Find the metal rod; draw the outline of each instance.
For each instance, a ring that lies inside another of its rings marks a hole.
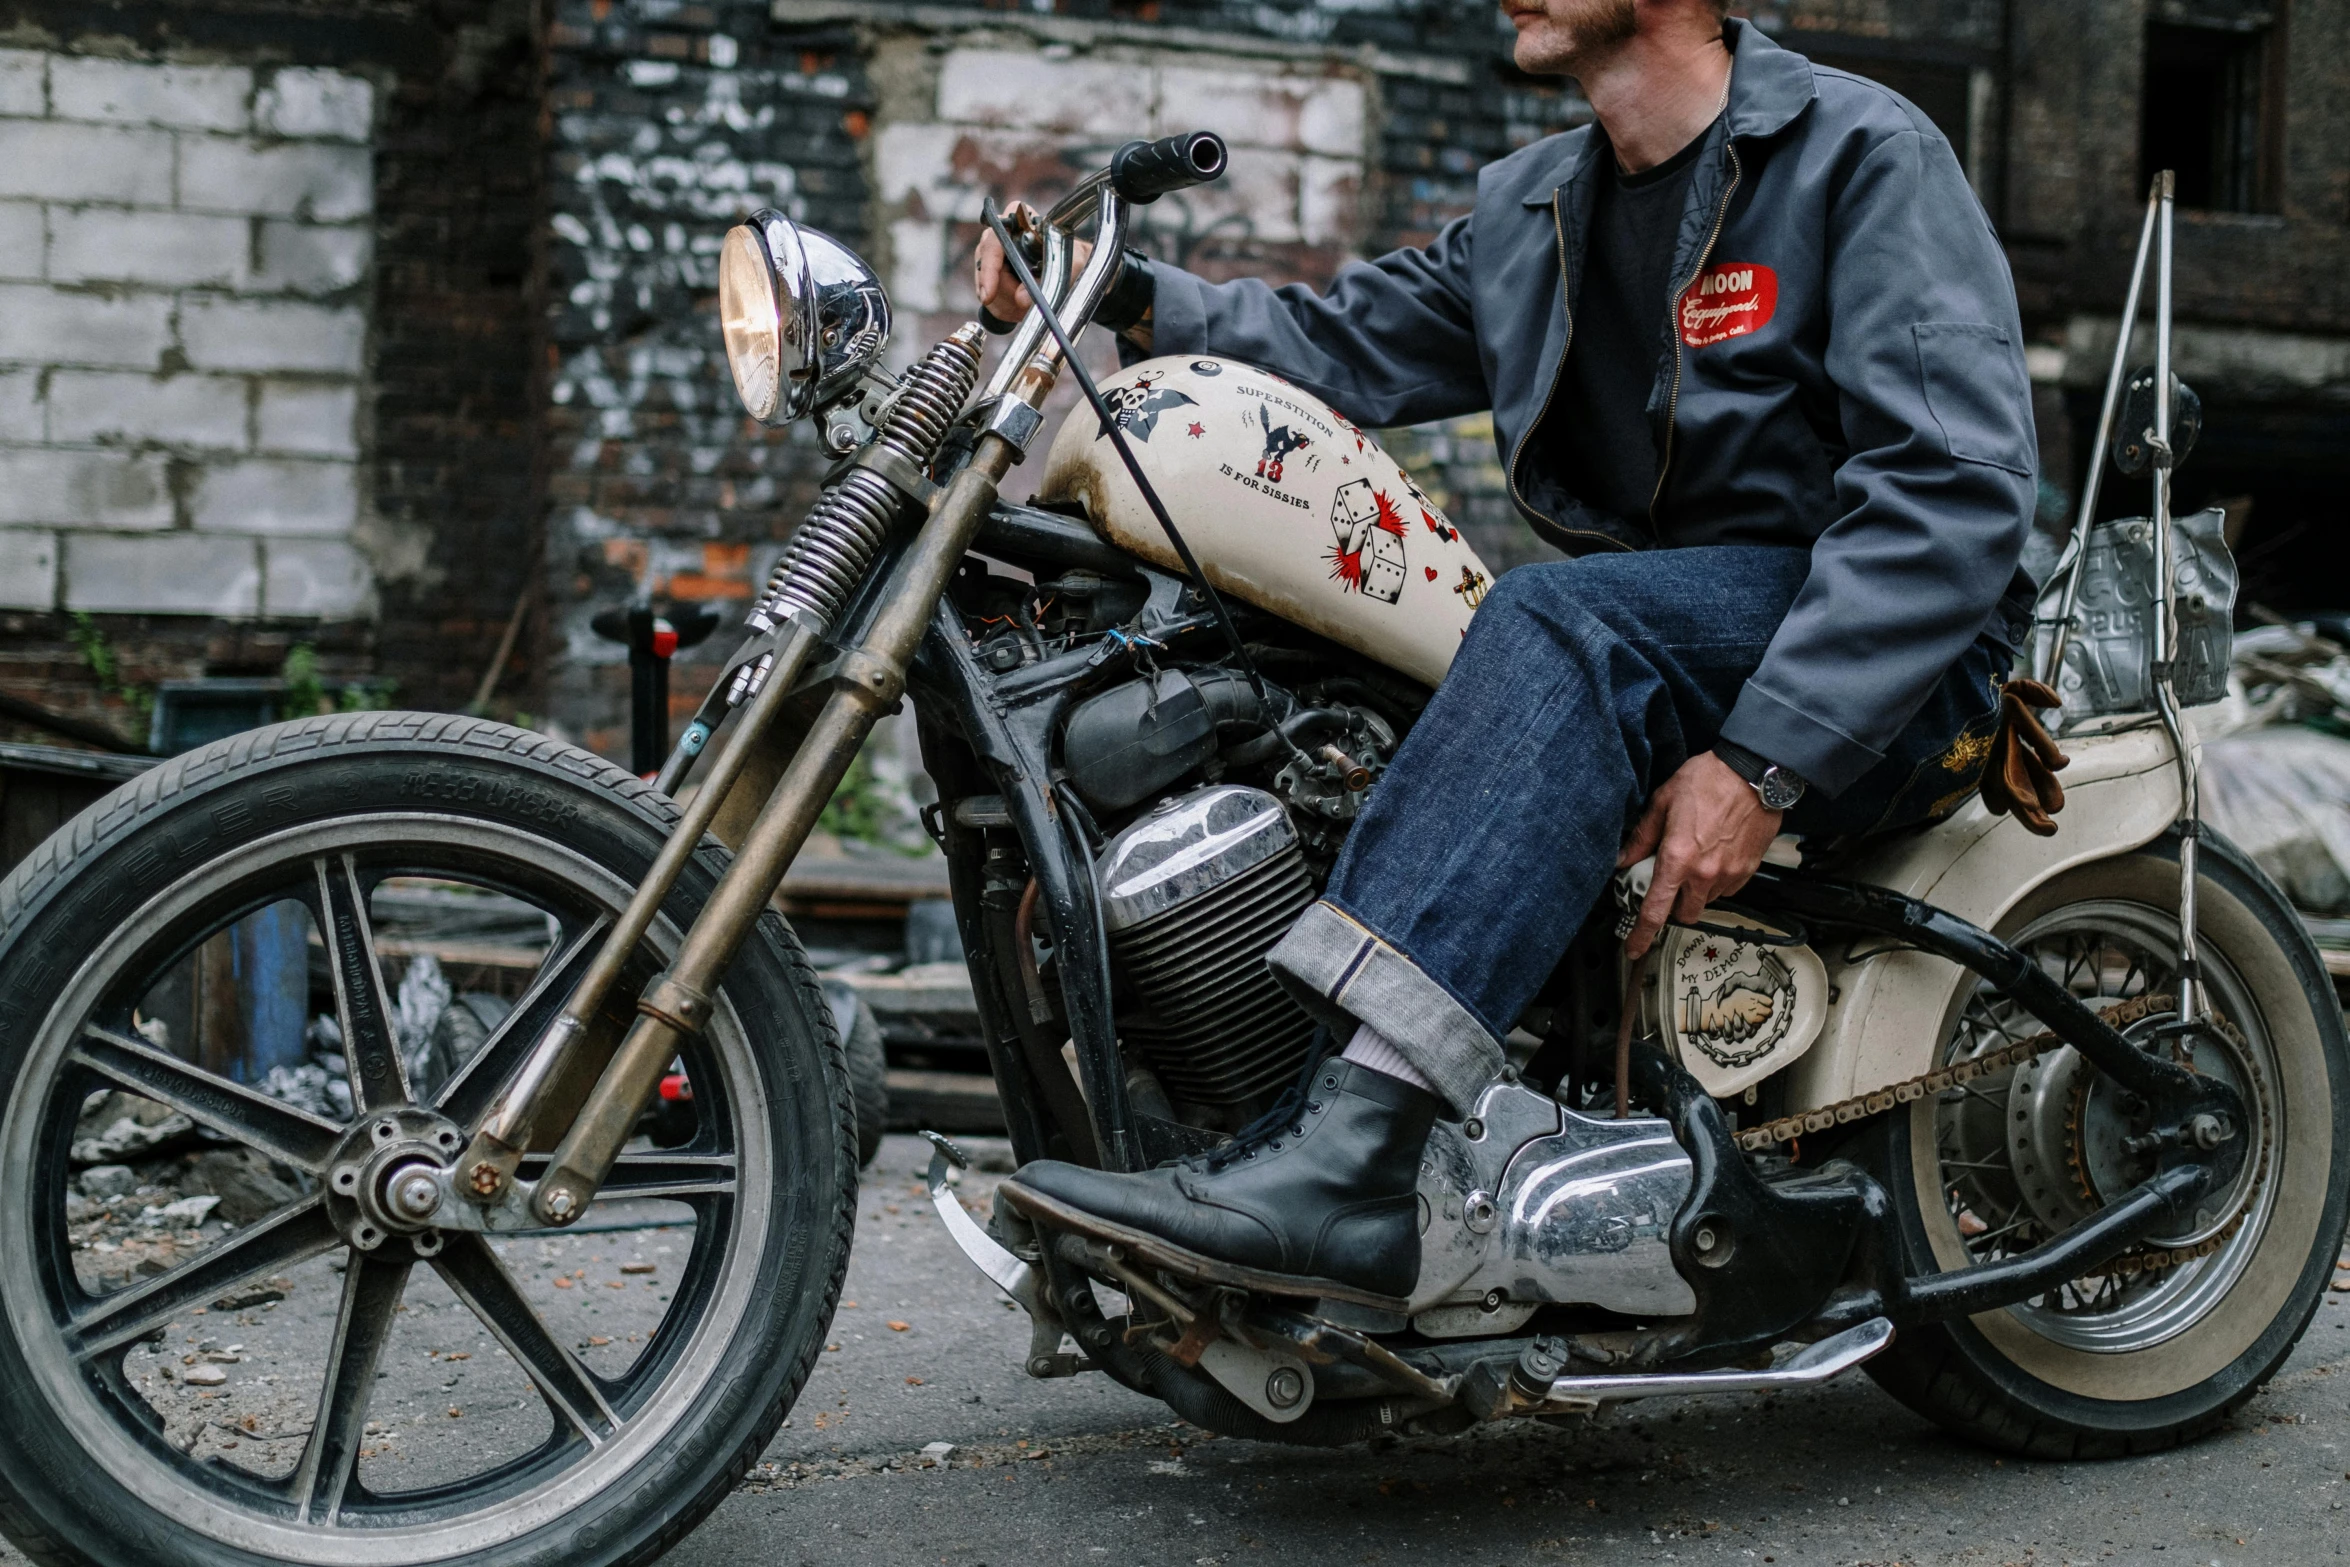
[[[2156,326],[2156,390],[2152,472],[2154,547],[2154,586],[2151,635],[2151,675],[2157,708],[2173,746],[2182,789],[2179,858],[2181,880],[2179,962],[2174,988],[2182,1021],[2198,1020],[2202,1009],[2197,922],[2197,887],[2200,808],[2198,771],[2193,744],[2176,696],[2177,623],[2172,482],[2177,456],[2171,444],[2174,431],[2173,356],[2175,175],[2165,170],[2158,179],[2159,231]]]
[[[758,745],[775,720],[798,673],[818,639],[814,631],[797,621],[789,625],[777,653],[777,666],[744,715],[733,743],[723,752],[598,951],[589,970],[560,1015],[549,1026],[474,1134],[459,1164],[466,1189],[480,1200],[494,1199],[512,1177],[529,1142],[529,1120],[541,1091],[606,1000]]]
[[[2140,309],[2144,279],[2153,245],[2161,200],[2161,183],[2157,181],[2150,193],[2117,338],[2071,546],[2071,562],[2050,653],[2038,677],[2056,690],[2072,630],[2085,569],[2090,534],[2101,494],[2105,465],[2127,373],[2127,360]]]
[[[577,1114],[531,1198],[532,1210],[545,1223],[561,1225],[583,1213],[623,1147],[665,1069],[683,1043],[706,1026],[725,971],[779,886],[878,717],[897,706],[906,672],[936,604],[975,536],[1019,450],[998,434],[983,435],[973,458],[938,500],[919,535],[884,590],[883,605],[861,649],[843,659],[835,688],[664,974],[638,1003],[639,1017]],[[772,677],[762,696],[782,683]]]

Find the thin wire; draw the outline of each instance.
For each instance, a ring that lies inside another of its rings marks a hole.
[[[1209,605],[1261,705],[1268,703],[1265,683],[1245,645],[1235,618],[1201,567],[1138,462],[1096,382],[1078,358],[1073,341],[1027,265],[991,196],[983,205],[983,219],[995,235],[1018,281],[1027,291],[1117,453],[1193,583]]]

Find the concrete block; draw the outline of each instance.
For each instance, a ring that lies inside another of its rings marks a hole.
[[[53,207],[50,211],[46,276],[57,282],[103,281],[182,285],[239,286],[248,274],[251,249],[249,219],[186,213]]]
[[[0,49],[0,115],[38,117],[46,113],[45,75],[48,56],[40,51],[9,49]]]
[[[190,503],[191,518],[197,530],[218,533],[336,535],[347,534],[356,522],[358,497],[356,465],[346,462],[280,459],[246,459],[208,466],[199,474]]]
[[[154,294],[107,297],[62,291],[40,284],[0,284],[0,361],[153,369],[170,343],[170,297]]]
[[[45,410],[40,398],[40,370],[28,369],[0,371],[0,441],[39,443],[46,439]]]
[[[50,65],[51,112],[58,118],[203,130],[240,131],[247,127],[253,74],[244,67],[163,65],[56,54]]]
[[[191,365],[204,370],[318,372],[356,374],[361,367],[366,325],[362,311],[291,301],[205,297],[184,299],[180,312],[180,338]]]
[[[257,450],[314,456],[357,457],[357,390],[355,386],[273,381],[262,384],[257,415]]]
[[[1205,129],[1217,132],[1233,145],[1361,158],[1365,150],[1365,93],[1360,83],[1341,78],[1290,76],[1231,68],[1171,66],[1160,71],[1161,94],[1155,117],[1155,134],[1166,135]]]
[[[373,120],[374,88],[368,80],[331,69],[287,68],[280,69],[255,98],[254,123],[265,133],[290,138],[320,138],[364,143],[369,140]]]
[[[0,278],[29,280],[41,278],[45,245],[43,211],[39,204],[27,202],[0,202]]]
[[[56,536],[50,532],[0,531],[0,608],[24,610],[50,610],[55,604],[57,569]]]
[[[172,501],[166,485],[164,461],[160,456],[84,450],[0,449],[0,523],[30,523],[110,528],[164,528],[173,522]]]
[[[1300,235],[1310,244],[1351,246],[1361,226],[1363,165],[1356,160],[1308,156],[1301,160],[1298,177],[1298,207]]]
[[[257,542],[180,532],[139,536],[91,534],[67,534],[64,545],[64,607],[95,612],[170,613],[246,617],[258,614],[261,576]]]
[[[940,64],[937,113],[942,120],[977,125],[1029,128],[1110,137],[1133,134],[1153,91],[1150,68],[1127,63],[1087,59],[1051,60],[1035,53],[955,48]]]
[[[186,374],[163,378],[122,372],[61,370],[50,374],[48,439],[62,443],[103,442],[153,443],[201,449],[244,450],[248,444],[245,382],[236,378]]]
[[[264,612],[272,617],[350,618],[370,613],[374,607],[373,576],[366,559],[350,544],[337,540],[277,539],[265,544]]]
[[[259,146],[223,137],[182,137],[179,158],[179,206],[188,210],[301,218],[333,223],[365,216],[373,210],[373,157],[367,148],[314,143]]]
[[[249,284],[256,291],[329,294],[354,286],[364,279],[372,257],[372,228],[365,224],[325,226],[275,219],[263,221],[259,264]]]
[[[54,121],[0,120],[0,196],[164,206],[172,203],[173,136],[166,131]]]

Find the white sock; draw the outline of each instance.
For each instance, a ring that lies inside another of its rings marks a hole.
[[[1437,1093],[1436,1085],[1426,1078],[1394,1044],[1367,1024],[1360,1024],[1342,1053],[1342,1059],[1391,1077],[1431,1094]]]

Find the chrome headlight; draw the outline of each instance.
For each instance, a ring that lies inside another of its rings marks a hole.
[[[764,209],[729,231],[722,246],[719,269],[720,314],[728,362],[741,400],[753,417],[770,424],[800,419],[852,387],[861,373],[877,360],[889,337],[890,313],[887,297],[871,268],[837,239]]]

